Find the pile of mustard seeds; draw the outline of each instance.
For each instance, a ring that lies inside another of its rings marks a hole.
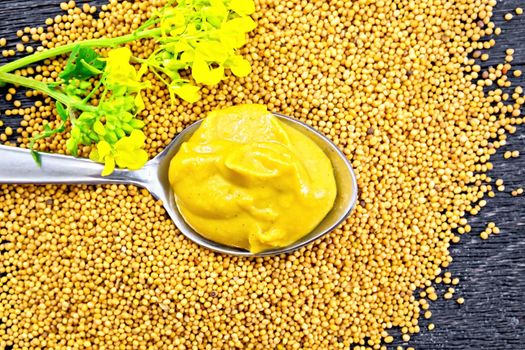
[[[0,255],[1,290],[0,297],[0,347],[28,348],[247,349],[381,349],[394,340],[388,329],[400,327],[405,341],[420,330],[418,323],[421,316],[430,317],[429,302],[438,298],[432,282],[438,279],[453,286],[460,281],[441,273],[452,261],[448,248],[471,229],[464,215],[477,213],[486,202],[483,198],[492,188],[485,173],[492,168],[490,158],[522,121],[523,90],[517,86],[510,95],[502,90],[510,87],[511,59],[484,73],[474,59],[495,43],[482,38],[500,31],[490,20],[496,0],[418,1],[399,0],[309,1],[257,0],[254,18],[258,24],[242,51],[254,67],[248,78],[230,78],[219,86],[203,88],[203,99],[191,106],[181,100],[172,106],[167,90],[150,74],[153,87],[143,95],[147,107],[140,117],[146,121],[147,149],[153,157],[185,127],[214,109],[241,103],[260,103],[310,124],[331,138],[351,161],[357,173],[360,195],[358,205],[345,223],[322,240],[290,255],[252,259],[229,257],[199,247],[182,236],[156,200],[144,190],[129,186],[0,186],[0,232],[4,253]],[[165,2],[159,0],[111,1],[100,9],[72,2],[61,4],[63,13],[47,21],[45,30],[27,28],[44,49],[78,40],[131,33]],[[27,146],[30,137],[43,130],[43,123],[58,123],[51,100],[29,90],[28,95],[43,99],[30,108],[14,107],[8,114],[22,116],[18,142]],[[17,73],[48,81],[55,79],[65,63],[57,58]],[[38,143],[39,150],[65,153],[66,134]],[[146,57],[156,46],[144,40],[129,46],[138,57]],[[452,299],[454,289],[446,291]]]

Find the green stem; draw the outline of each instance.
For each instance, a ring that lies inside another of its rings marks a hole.
[[[95,87],[91,90],[91,91],[82,101],[83,103],[87,103],[93,96],[98,90],[101,86],[103,82],[102,80],[99,80]]]
[[[78,43],[73,43],[36,53],[6,64],[0,67],[0,73],[7,73],[27,66],[34,63],[47,59],[71,52],[78,44],[87,47],[95,47],[99,48],[104,47],[113,47],[140,39],[157,37],[161,35],[161,28],[157,28],[113,38],[106,38],[86,40]],[[4,81],[1,78],[0,81]]]
[[[159,65],[152,63],[151,64],[151,59],[147,59],[147,60],[136,57],[132,57],[131,60],[136,63],[145,64],[148,68],[152,68],[156,69],[169,76],[163,68]],[[156,52],[153,52],[150,57],[151,58],[155,56]],[[167,84],[168,86],[170,85],[166,83],[166,81],[161,78],[163,83]]]
[[[31,89],[39,91],[44,93],[67,106],[69,106],[82,111],[89,111],[93,112],[97,110],[97,107],[89,105],[81,101],[82,100],[75,99],[54,89],[50,88],[47,84],[43,82],[9,73],[0,72],[0,81],[3,82],[21,86]]]

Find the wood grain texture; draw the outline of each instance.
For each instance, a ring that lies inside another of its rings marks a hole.
[[[494,158],[494,170],[488,174],[493,178],[503,178],[507,190],[488,200],[488,205],[474,218],[469,218],[474,232],[462,237],[462,241],[452,247],[453,262],[449,270],[462,279],[455,296],[465,297],[466,303],[461,307],[451,300],[439,300],[431,305],[433,316],[430,321],[437,326],[433,332],[426,331],[429,320],[421,320],[421,333],[413,337],[409,345],[421,350],[444,349],[448,350],[507,349],[525,349],[525,197],[511,197],[510,191],[518,187],[525,187],[525,125],[521,125],[515,135],[509,135],[508,144],[497,152]],[[16,30],[29,26],[43,25],[45,19],[60,13],[59,0],[0,0],[0,37],[8,37],[10,48],[14,47]],[[501,63],[506,48],[515,48],[514,68],[525,70],[525,15],[517,16],[510,22],[503,21],[503,15],[519,6],[525,7],[525,2],[518,0],[498,1],[494,19],[497,25],[502,27],[502,35],[496,38],[497,46],[490,50],[491,59],[482,66]],[[501,228],[501,234],[492,236],[488,241],[481,241],[479,234],[491,220]],[[517,159],[503,160],[502,154],[507,150],[520,150],[523,156]],[[1,118],[9,125],[17,127],[19,120],[2,114]],[[525,87],[525,79],[510,78],[514,82]],[[0,102],[0,112],[9,107],[4,102]],[[4,101],[5,90],[0,90],[0,101]],[[89,3],[100,5],[105,1],[92,1]],[[391,349],[398,345],[408,345],[397,341]],[[7,60],[0,58],[2,63]]]

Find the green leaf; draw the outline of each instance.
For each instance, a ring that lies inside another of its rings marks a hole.
[[[30,152],[32,157],[39,168],[40,167],[42,166],[41,155],[37,151],[31,150]]]
[[[66,122],[68,118],[68,114],[67,111],[64,106],[61,102],[57,101],[56,104],[56,106],[57,112],[62,121]]]
[[[72,51],[64,69],[59,75],[61,79],[67,82],[75,78],[81,80],[86,80],[94,76],[101,74],[105,64],[104,62],[100,60],[100,56],[92,49],[78,44]]]

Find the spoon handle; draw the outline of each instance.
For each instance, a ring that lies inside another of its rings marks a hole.
[[[123,184],[135,182],[133,174],[134,172],[122,170],[117,170],[109,176],[104,177],[100,176],[104,166],[87,159],[83,159],[59,154],[40,153],[42,166],[38,167],[29,150],[21,148],[0,145],[0,184]]]

